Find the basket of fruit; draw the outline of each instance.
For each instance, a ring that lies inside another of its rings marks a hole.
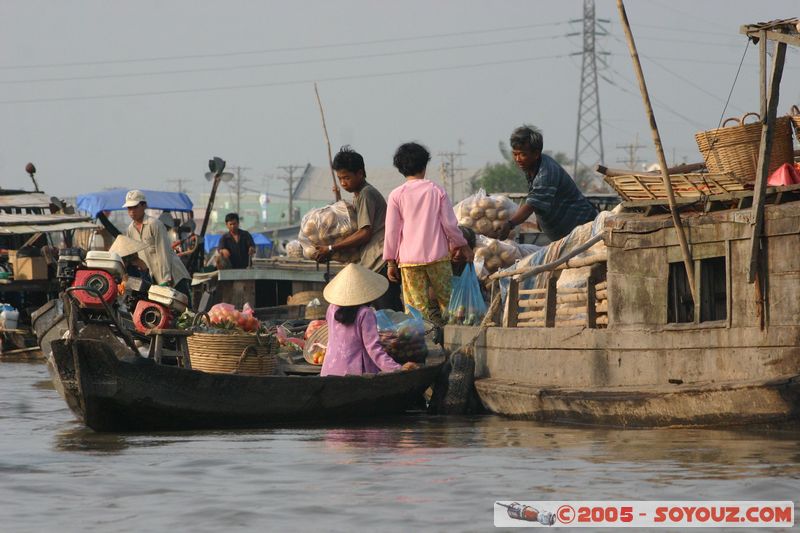
[[[242,313],[229,304],[217,304],[209,312],[197,315],[192,324],[193,334],[187,338],[188,347],[193,369],[211,373],[237,374],[263,376],[273,374],[277,365],[278,342],[274,335],[265,333],[247,305]]]
[[[315,365],[322,365],[326,352],[328,336],[328,327],[325,321],[314,321],[317,322],[322,322],[322,324],[315,328],[309,336],[307,336],[303,352],[304,359],[310,364]],[[308,328],[311,329],[311,324]]]

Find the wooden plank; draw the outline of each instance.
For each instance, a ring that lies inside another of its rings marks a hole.
[[[590,328],[595,328],[597,316],[596,311],[596,291],[594,283],[593,284],[589,278],[587,286],[586,313],[586,325]]]
[[[509,285],[506,297],[506,303],[503,323],[503,327],[516,327],[518,320],[519,306],[518,308],[519,292],[519,284],[520,282],[512,278]]]
[[[547,285],[546,302],[545,309],[546,313],[545,318],[545,327],[555,327],[555,320],[557,301],[557,277],[551,276],[548,280]]]
[[[763,223],[764,200],[770,155],[775,128],[775,121],[780,91],[780,86],[785,60],[786,44],[782,42],[778,44],[773,59],[773,68],[770,82],[768,100],[766,104],[762,99],[762,109],[766,108],[766,117],[762,114],[763,122],[759,150],[753,209],[753,228],[751,237],[748,274],[748,282],[753,283],[756,278],[756,274],[759,269],[759,262],[761,243],[761,235]],[[764,48],[762,58],[766,53],[766,48]]]
[[[540,298],[538,299],[522,299],[518,301],[518,306],[524,308],[537,308],[539,307],[544,308],[546,305],[546,298]]]

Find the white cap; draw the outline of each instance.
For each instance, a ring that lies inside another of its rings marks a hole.
[[[125,202],[122,207],[125,208],[134,207],[138,205],[142,202],[146,202],[146,198],[143,192],[139,190],[131,190],[127,192],[125,198]]]

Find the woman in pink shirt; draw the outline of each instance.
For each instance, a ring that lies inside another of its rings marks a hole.
[[[473,254],[457,225],[457,220],[447,194],[441,186],[425,179],[426,168],[431,156],[426,148],[416,143],[406,143],[399,147],[394,156],[393,164],[406,178],[406,182],[391,192],[387,201],[387,212],[385,225],[384,258],[388,265],[388,278],[396,282],[402,280],[403,299],[405,303],[414,307],[432,319],[428,310],[429,295],[432,291],[442,317],[445,317],[450,297],[452,281],[451,257],[459,248],[468,262],[473,261]]]
[[[358,375],[367,373],[390,372],[417,368],[417,364],[409,362],[401,366],[390,357],[379,343],[375,312],[368,304],[382,296],[388,288],[388,279],[358,264],[353,263],[345,267],[324,289],[323,295],[330,304],[326,316],[328,328],[328,341],[326,353],[320,375]]]

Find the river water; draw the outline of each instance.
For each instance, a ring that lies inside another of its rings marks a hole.
[[[464,417],[431,417],[415,415],[357,426],[243,431],[130,434],[97,434],[80,426],[50,384],[44,364],[0,362],[0,532],[137,531],[493,531],[493,503],[497,500],[796,500],[800,491],[800,431],[793,426],[744,430],[620,430],[554,426],[490,416]]]

